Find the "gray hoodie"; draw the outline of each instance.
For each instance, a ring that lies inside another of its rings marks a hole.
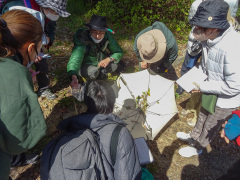
[[[124,126],[127,124],[122,121],[119,117],[113,114],[103,115],[105,114],[86,114],[88,113],[71,117],[62,121],[58,126],[59,129],[68,131],[77,130],[84,128],[89,128],[98,133],[100,138],[100,149],[102,153],[103,162],[107,177],[110,180],[130,180],[141,179],[141,168],[136,148],[132,137],[130,133],[126,127],[123,127],[119,135],[119,139],[117,149],[117,153],[116,162],[114,166],[112,165],[110,153],[110,145],[113,129],[119,124]]]

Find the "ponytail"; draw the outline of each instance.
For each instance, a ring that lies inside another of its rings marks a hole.
[[[7,47],[7,44],[5,44],[5,40],[4,40],[5,38],[4,37],[6,36],[7,28],[7,24],[5,20],[1,18],[0,19],[0,57],[4,57],[10,55],[11,53],[10,47]]]
[[[0,21],[0,57],[2,57],[13,56],[19,48],[21,48],[24,44],[28,42],[38,44],[41,40],[43,32],[41,24],[39,20],[29,13],[25,11],[21,10],[10,10],[1,16]]]

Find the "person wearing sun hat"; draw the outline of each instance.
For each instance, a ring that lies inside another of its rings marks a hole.
[[[49,8],[55,11],[59,16],[63,17],[67,17],[71,14],[67,12],[66,9],[67,4],[67,0],[35,0],[38,5],[44,9],[45,8]]]
[[[139,61],[139,69],[145,69],[151,64],[150,68],[155,72],[157,73],[161,73],[165,72],[166,69],[170,67],[170,66],[178,56],[178,46],[174,36],[172,32],[161,22],[156,21],[153,25],[146,28],[139,33],[136,37],[134,42],[133,49]]]
[[[49,49],[52,45],[55,38],[56,21],[58,20],[59,16],[63,17],[67,17],[71,14],[66,11],[67,0],[11,0],[13,1],[9,1],[3,2],[3,3],[0,10],[0,14],[3,14],[8,11],[12,9],[16,9],[25,10],[24,8],[28,8],[42,13],[44,18],[43,19],[44,25],[43,23],[44,29],[43,44],[46,49],[49,50]],[[36,60],[34,64],[37,73],[38,70],[40,73],[36,75],[39,88],[38,89],[38,96],[45,97],[50,100],[55,99],[56,95],[50,91],[49,87],[50,83],[48,76],[48,65],[46,59],[39,56]]]
[[[114,31],[108,29],[106,19],[107,18],[103,16],[93,15],[91,18],[90,23],[85,24],[89,29],[81,28],[75,33],[74,38],[74,45],[72,53],[69,61],[67,67],[67,72],[69,77],[71,81],[71,87],[75,87],[79,86],[78,78],[81,76],[87,80],[101,79],[105,79],[108,73],[120,72],[124,69],[124,65],[121,60],[123,55],[123,51],[111,33]]]
[[[194,28],[193,26],[192,29],[189,34],[187,45],[187,49],[181,69],[181,76],[182,76],[188,72],[189,70],[195,66],[198,60],[201,56],[202,52],[202,48],[199,42],[195,40],[192,32]],[[239,31],[240,27],[237,20],[236,19],[236,15],[238,8],[238,0],[223,0],[229,4],[229,6],[228,21],[233,25],[236,31]],[[188,16],[188,20],[191,20],[195,14],[200,3],[207,0],[195,0],[192,4],[190,8]],[[180,96],[184,91],[184,90],[179,84],[178,86],[178,90],[177,88],[176,93],[178,93]]]
[[[207,79],[203,82],[199,84],[195,84],[196,88],[191,92],[200,92],[205,96],[202,99],[202,104],[196,125],[195,126],[191,133],[178,132],[177,137],[182,140],[191,143],[191,146],[186,147],[179,149],[179,154],[184,157],[189,157],[201,154],[203,149],[215,138],[219,131],[223,122],[227,121],[231,117],[232,111],[235,111],[240,105],[240,81],[239,60],[240,34],[236,32],[232,26],[231,27],[227,19],[227,14],[230,6],[222,0],[203,1],[199,6],[194,17],[190,21],[191,24],[195,26],[193,33],[196,40],[200,41],[203,49],[202,58],[200,63],[200,67],[207,76]],[[205,102],[209,102],[207,107]]]

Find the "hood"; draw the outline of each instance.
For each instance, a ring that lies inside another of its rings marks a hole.
[[[126,125],[127,124],[123,121],[117,116],[113,114],[112,113],[107,115],[103,114],[93,114],[85,113],[83,114],[82,114],[68,118],[60,122],[58,126],[57,127],[59,130],[74,131],[87,128],[91,129],[98,128],[99,128],[107,124],[113,123],[117,123],[122,125]]]

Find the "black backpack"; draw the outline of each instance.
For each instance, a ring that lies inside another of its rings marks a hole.
[[[70,132],[64,133],[58,137],[49,142],[45,148],[44,148],[41,160],[40,172],[41,180],[77,180],[81,179],[86,180],[103,180],[107,179],[105,174],[105,170],[103,164],[101,153],[98,142],[99,140],[98,134],[89,129],[81,130],[75,132]],[[118,137],[122,127],[121,125],[117,125],[112,133],[110,150],[112,163],[114,165],[116,160],[116,156],[118,140]]]

